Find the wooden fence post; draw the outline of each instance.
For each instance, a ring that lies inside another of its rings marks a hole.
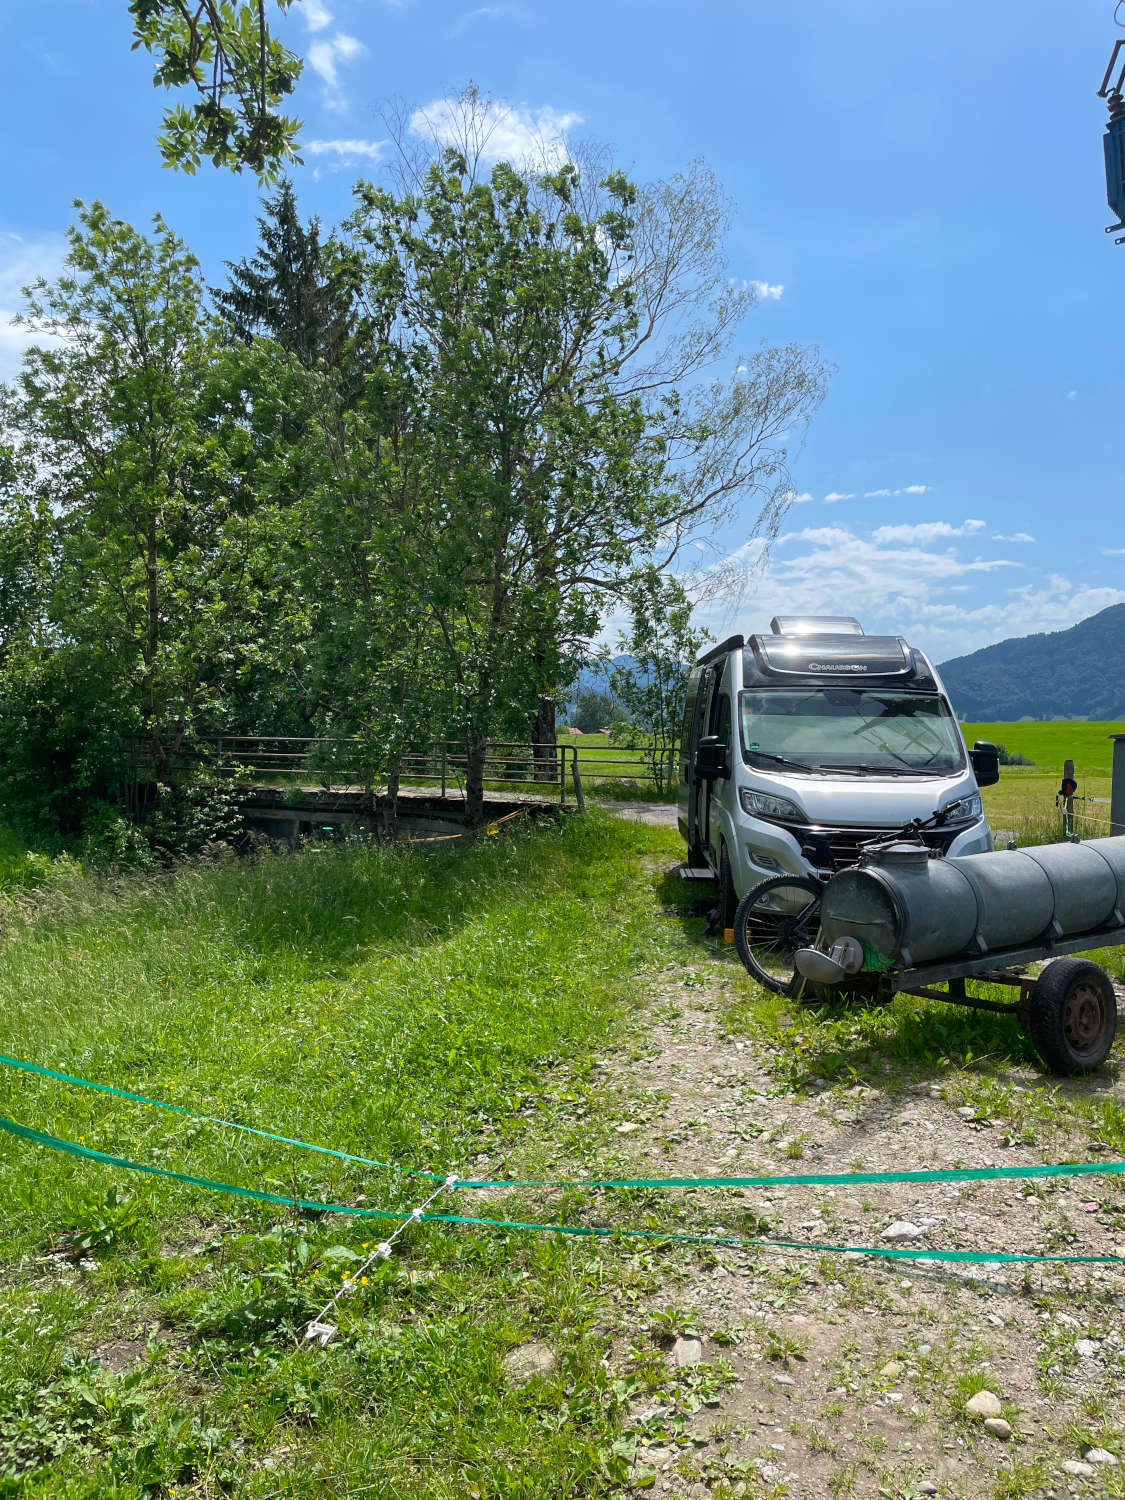
[[[1063,769],[1063,785],[1074,784],[1074,761],[1066,758]],[[1063,806],[1064,814],[1068,821],[1073,818],[1074,810],[1074,800],[1073,793],[1065,793],[1063,800]]]

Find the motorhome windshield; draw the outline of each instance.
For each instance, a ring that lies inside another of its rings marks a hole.
[[[801,773],[825,773],[899,775],[945,775],[963,770],[966,761],[961,736],[947,703],[937,694],[841,688],[812,689],[764,689],[740,693],[740,719],[742,751],[746,764]]]

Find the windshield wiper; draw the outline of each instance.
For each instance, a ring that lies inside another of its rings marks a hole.
[[[781,765],[790,767],[806,772],[812,773],[814,768],[798,760],[782,755],[753,749],[747,752],[747,757],[756,757],[768,760]]]
[[[828,764],[822,764],[820,770],[844,772],[858,776],[891,777],[904,777],[919,776],[931,778],[942,773],[927,770],[918,767],[890,766],[880,767]]]

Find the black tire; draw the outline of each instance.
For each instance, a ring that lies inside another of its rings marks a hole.
[[[1116,1032],[1117,1008],[1113,985],[1104,970],[1092,961],[1068,957],[1053,961],[1038,978],[1032,990],[1029,1005],[1029,1030],[1037,1053],[1051,1072],[1064,1076],[1090,1073],[1105,1060],[1112,1046]]]
[[[717,926],[721,933],[733,927],[738,903],[733,881],[733,873],[725,842],[721,845],[718,882]]]
[[[780,876],[764,880],[750,890],[739,904],[734,917],[735,945],[742,963],[759,984],[773,993],[792,998],[800,993],[805,982],[796,972],[794,958],[798,948],[815,945],[818,933],[822,885],[812,877]]]

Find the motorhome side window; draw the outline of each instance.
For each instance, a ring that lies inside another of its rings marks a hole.
[[[692,749],[693,727],[699,687],[699,673],[694,671],[689,679],[685,703],[684,714],[680,738],[681,758],[685,759],[690,756]]]
[[[712,733],[729,746],[731,741],[732,714],[730,696],[724,692],[719,697],[713,717],[713,726]]]

